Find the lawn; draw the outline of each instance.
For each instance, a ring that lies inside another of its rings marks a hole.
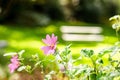
[[[71,43],[74,45],[71,47],[75,48],[84,47],[94,47],[92,48],[112,44],[117,41],[117,39],[115,35],[115,31],[110,27],[112,26],[104,25],[100,25],[103,29],[103,33],[102,33],[104,36],[104,41],[100,42],[67,42],[63,41],[61,37],[60,26],[65,25],[83,25],[87,26],[85,25],[93,26],[98,24],[94,24],[78,23],[67,23],[59,22],[57,23],[53,23],[52,25],[52,23],[47,26],[27,26],[11,25],[0,25],[0,36],[1,34],[0,39],[3,40],[7,40],[9,44],[7,49],[5,50],[9,51],[20,50],[26,48],[37,48],[41,46],[42,45],[43,45],[41,41],[43,37],[44,39],[46,35],[47,34],[51,34],[53,33],[58,36],[59,46],[65,46],[67,44]]]
[[[42,41],[42,38],[45,38],[46,34],[50,34],[54,33],[57,37],[58,35],[58,48],[61,49],[65,47],[67,45],[72,43],[71,49],[74,57],[78,57],[77,56],[82,48],[88,48],[93,49],[97,52],[96,53],[106,47],[109,47],[114,44],[117,40],[116,35],[115,37],[115,32],[111,27],[110,25],[102,25],[96,24],[80,23],[78,22],[74,23],[58,22],[54,22],[46,26],[33,26],[11,25],[0,25],[0,40],[6,40],[8,42],[8,46],[3,50],[1,48],[1,52],[0,54],[1,58],[0,63],[2,66],[8,64],[9,62],[9,57],[5,57],[1,56],[5,53],[10,52],[17,52],[21,50],[25,50],[25,52],[24,56],[27,58],[29,58],[31,53],[32,54],[39,53],[40,58],[42,58],[44,55],[40,48],[44,45]],[[98,25],[96,26],[101,26],[103,29],[104,41],[100,42],[67,42],[62,40],[61,35],[60,29],[58,28],[63,25],[74,25],[93,26]]]
[[[28,26],[12,25],[0,25],[0,36],[1,34],[0,39],[2,40],[6,40],[8,42],[8,46],[5,48],[5,52],[17,52],[24,49],[26,52],[26,53],[30,54],[39,53],[37,52],[42,53],[40,49],[40,47],[42,47],[44,45],[42,41],[42,38],[45,38],[46,34],[50,34],[54,33],[57,37],[58,35],[58,47],[61,48],[64,46],[65,46],[72,43],[71,50],[72,48],[72,53],[75,54],[79,54],[80,49],[83,48],[90,48],[96,50],[100,50],[100,49],[113,44],[117,41],[117,39],[115,35],[115,31],[110,27],[112,26],[104,25],[95,24],[79,23],[70,23],[60,22],[54,23],[56,22],[52,23],[47,26]],[[75,25],[96,26],[94,25],[101,26],[103,29],[103,33],[102,33],[104,36],[104,41],[100,42],[67,42],[62,40],[61,35],[60,29],[58,28],[63,25]],[[29,56],[28,54],[27,56]]]

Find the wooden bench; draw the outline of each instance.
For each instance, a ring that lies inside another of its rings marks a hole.
[[[61,26],[60,30],[62,33],[62,39],[66,41],[103,41],[103,35],[101,35],[102,31],[103,31],[101,27],[93,26]]]

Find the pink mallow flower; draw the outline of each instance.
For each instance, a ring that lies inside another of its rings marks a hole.
[[[57,36],[54,36],[54,34],[52,34],[51,38],[50,35],[46,35],[46,39],[42,39],[42,41],[47,45],[45,46],[44,46],[41,48],[44,52],[46,55],[53,54],[55,51],[57,43]]]
[[[63,64],[59,64],[60,70],[62,72],[66,71],[65,70],[65,68]]]
[[[20,63],[18,59],[18,55],[15,55],[11,58],[11,62],[8,66],[10,70],[11,74],[12,73],[20,66]]]

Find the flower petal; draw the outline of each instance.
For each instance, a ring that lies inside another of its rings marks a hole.
[[[49,54],[50,47],[49,46],[45,46],[41,48],[44,52],[45,54]]]
[[[45,46],[41,48],[44,52],[47,56],[48,55],[51,54],[55,52],[56,51],[49,46]]]
[[[51,37],[49,37],[51,36],[47,34],[46,37],[46,39],[42,39],[42,41],[48,46],[45,46],[41,48],[44,52],[46,54],[50,54],[55,52],[57,41],[57,35],[56,37],[53,33]]]
[[[48,40],[44,39],[41,40],[47,45],[49,45],[49,44]]]
[[[46,39],[49,45],[51,45],[51,39],[50,35],[46,35]]]
[[[52,34],[52,38],[50,39],[52,39],[52,43],[56,44],[57,38],[58,37],[53,35],[55,34]]]
[[[12,73],[20,66],[20,63],[18,59],[18,55],[15,55],[11,58],[11,62],[8,66],[10,70],[11,74]]]
[[[12,63],[8,65],[9,69],[10,69],[10,73],[13,73],[18,67],[18,65]]]

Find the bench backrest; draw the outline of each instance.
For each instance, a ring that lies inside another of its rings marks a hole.
[[[102,31],[103,31],[101,27],[93,26],[61,26],[60,30],[62,33],[62,39],[66,41],[103,41],[103,35],[101,35]]]

